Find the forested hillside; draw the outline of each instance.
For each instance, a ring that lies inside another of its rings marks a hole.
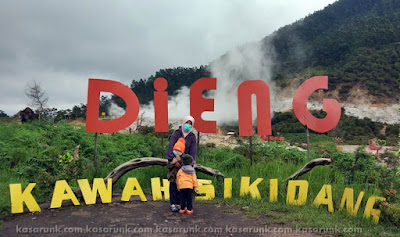
[[[137,96],[139,100],[140,104],[147,104],[153,100],[153,94],[154,90],[153,83],[156,78],[161,77],[165,78],[168,82],[168,86],[167,90],[170,96],[176,95],[178,90],[183,86],[190,87],[194,81],[200,78],[204,77],[208,77],[211,75],[208,69],[204,66],[190,68],[182,67],[163,69],[158,71],[153,75],[146,79],[133,80],[130,86]],[[112,99],[118,106],[125,108],[126,106],[124,102],[121,98],[117,96],[113,96]]]
[[[391,102],[397,102],[400,92],[400,0],[340,0],[292,24],[281,28],[262,40],[265,58],[273,58],[272,79],[283,82],[290,79],[297,78],[305,79],[315,75],[329,75],[329,90],[338,89],[341,102],[346,101],[350,91],[354,87],[363,89],[376,98],[370,103]],[[152,100],[154,79],[158,77],[165,77],[169,83],[168,90],[170,96],[175,95],[181,86],[189,86],[197,79],[211,75],[208,65],[191,68],[178,67],[160,70],[146,79],[133,80],[130,86],[138,97],[141,104],[147,104]],[[112,99],[119,105],[124,107],[124,103],[117,96]],[[288,83],[278,83],[283,86]]]
[[[285,86],[287,81],[296,78],[303,80],[315,75],[329,75],[329,91],[337,90],[340,102],[345,102],[355,87],[374,99],[369,103],[398,103],[400,92],[400,0],[340,0],[292,24],[281,28],[262,40],[264,58],[273,58],[272,76],[278,85]],[[396,144],[398,126],[376,123],[368,119],[358,119],[348,116],[343,113],[339,125],[327,135],[334,137],[339,137],[348,143],[361,144],[374,137],[387,140],[390,145]],[[131,85],[132,90],[137,94],[141,103],[146,104],[152,100],[154,78],[163,77],[167,79],[169,84],[168,91],[170,96],[175,95],[181,86],[189,86],[199,78],[211,75],[209,66],[198,68],[177,68],[160,70],[154,75],[145,80],[133,81]],[[272,122],[274,134],[292,132],[304,132],[304,127],[297,121],[292,113],[276,113]],[[216,60],[224,60],[228,53]]]
[[[399,95],[400,75],[400,62],[399,58],[400,48],[400,1],[392,0],[340,0],[322,10],[280,29],[270,36],[266,37],[263,42],[266,49],[272,45],[275,52],[274,79],[279,80],[293,78],[301,75],[310,76],[314,74],[324,74],[329,76],[330,90],[339,86],[341,99],[346,99],[350,89],[356,85],[368,90],[371,95],[387,97],[395,99]]]

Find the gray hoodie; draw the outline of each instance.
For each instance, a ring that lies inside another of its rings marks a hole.
[[[188,174],[195,174],[195,170],[194,167],[193,167],[190,165],[185,165],[181,167],[182,171]]]

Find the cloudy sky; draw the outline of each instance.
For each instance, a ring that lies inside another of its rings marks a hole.
[[[116,80],[128,84],[134,79],[146,78],[161,68],[184,66],[189,67],[207,64],[229,50],[245,43],[260,40],[274,31],[334,2],[336,0],[287,0],[283,1],[267,0],[207,0],[111,1],[100,0],[92,1],[27,1],[1,0],[0,6],[0,109],[10,115],[27,106],[28,100],[24,93],[27,84],[35,79],[49,95],[49,106],[65,109],[77,104],[86,102],[88,78],[100,78]]]

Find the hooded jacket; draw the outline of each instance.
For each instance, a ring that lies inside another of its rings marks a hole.
[[[193,167],[189,165],[185,165],[178,171],[176,179],[177,188],[178,190],[183,189],[195,189],[197,192],[198,188],[197,179],[195,171]]]
[[[191,164],[193,167],[196,157],[197,149],[196,136],[192,133],[194,132],[189,132],[185,138],[185,150],[184,154],[190,154],[193,158],[193,160]],[[182,130],[182,124],[179,128],[172,133],[167,151],[166,156],[166,157],[170,162],[174,157],[175,159],[175,155],[173,153],[173,147],[180,137],[184,137]]]

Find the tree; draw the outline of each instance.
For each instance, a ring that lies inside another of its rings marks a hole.
[[[100,99],[99,108],[99,114],[100,116],[102,112],[103,112],[107,114],[108,114],[109,107],[111,106],[111,102],[112,102],[111,98],[110,98],[106,96],[102,95]]]
[[[76,105],[72,108],[71,116],[73,119],[80,118],[85,118],[86,116],[86,105],[82,103],[81,102],[80,106]]]
[[[39,121],[43,113],[48,101],[48,97],[46,93],[36,81],[35,82],[34,80],[32,85],[28,84],[25,93],[27,96],[31,101],[29,105],[37,109],[39,113]]]
[[[0,118],[3,117],[10,117],[2,110],[0,110]]]

